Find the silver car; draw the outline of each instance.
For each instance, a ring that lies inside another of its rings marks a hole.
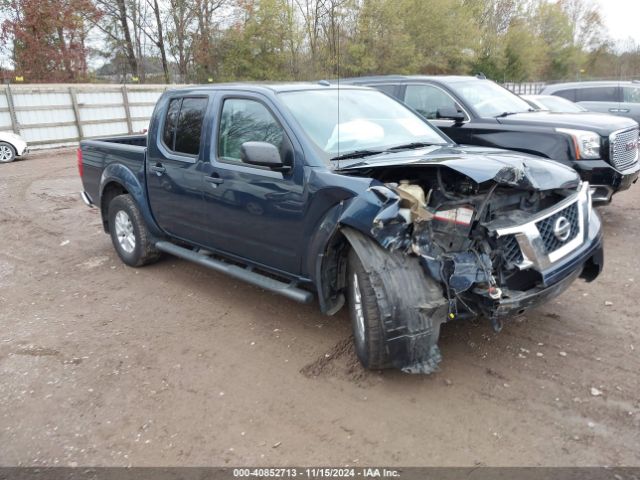
[[[588,111],[584,107],[562,97],[553,95],[520,95],[524,100],[537,110],[541,110],[559,113],[578,113]]]
[[[544,95],[553,95],[565,98],[582,106],[591,111],[607,113],[632,118],[640,123],[640,81],[599,81],[564,83],[545,86],[539,94]]]

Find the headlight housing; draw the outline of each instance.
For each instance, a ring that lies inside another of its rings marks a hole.
[[[600,135],[595,132],[583,130],[559,128],[555,128],[557,132],[564,133],[572,137],[576,153],[576,159],[596,159],[601,158],[601,154]]]

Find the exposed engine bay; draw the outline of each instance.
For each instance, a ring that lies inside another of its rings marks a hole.
[[[498,238],[492,226],[496,221],[517,224],[577,193],[572,189],[547,191],[525,190],[495,183],[484,188],[458,173],[438,168],[435,179],[423,178],[390,182],[384,177],[385,187],[372,187],[371,190],[390,204],[376,218],[372,232],[384,247],[419,256],[431,276],[442,281],[451,307],[450,318],[462,314],[475,316],[488,311],[478,311],[469,305],[469,294],[497,300],[515,290],[520,291],[534,288],[542,279],[533,272],[524,272],[517,267],[521,257],[510,239]],[[389,198],[391,191],[397,198]],[[497,321],[493,327],[500,329]]]

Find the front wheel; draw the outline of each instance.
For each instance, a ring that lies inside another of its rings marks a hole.
[[[0,142],[0,163],[8,163],[13,161],[16,157],[16,151],[14,147],[8,143],[4,142]]]
[[[109,205],[108,213],[109,229],[114,247],[122,261],[129,266],[138,267],[155,262],[160,256],[160,252],[155,249],[146,225],[138,208],[130,195],[119,195],[113,199]]]
[[[350,250],[348,260],[348,302],[349,306],[356,353],[363,366],[370,369],[381,369],[390,367],[389,357],[386,350],[384,336],[382,328],[382,320],[375,291],[372,286],[372,279],[363,266],[355,251]]]

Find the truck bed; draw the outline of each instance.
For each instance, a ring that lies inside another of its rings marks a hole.
[[[110,164],[117,163],[125,166],[138,175],[144,175],[145,160],[147,145],[147,134],[143,135],[119,136],[80,141],[80,147],[82,152],[83,174],[82,178],[85,191],[93,203],[100,198],[100,183],[103,175],[109,175],[108,169]]]
[[[95,142],[104,142],[112,144],[131,145],[129,146],[147,147],[147,134],[140,134],[138,135],[118,136],[110,137],[106,137],[93,140]]]

